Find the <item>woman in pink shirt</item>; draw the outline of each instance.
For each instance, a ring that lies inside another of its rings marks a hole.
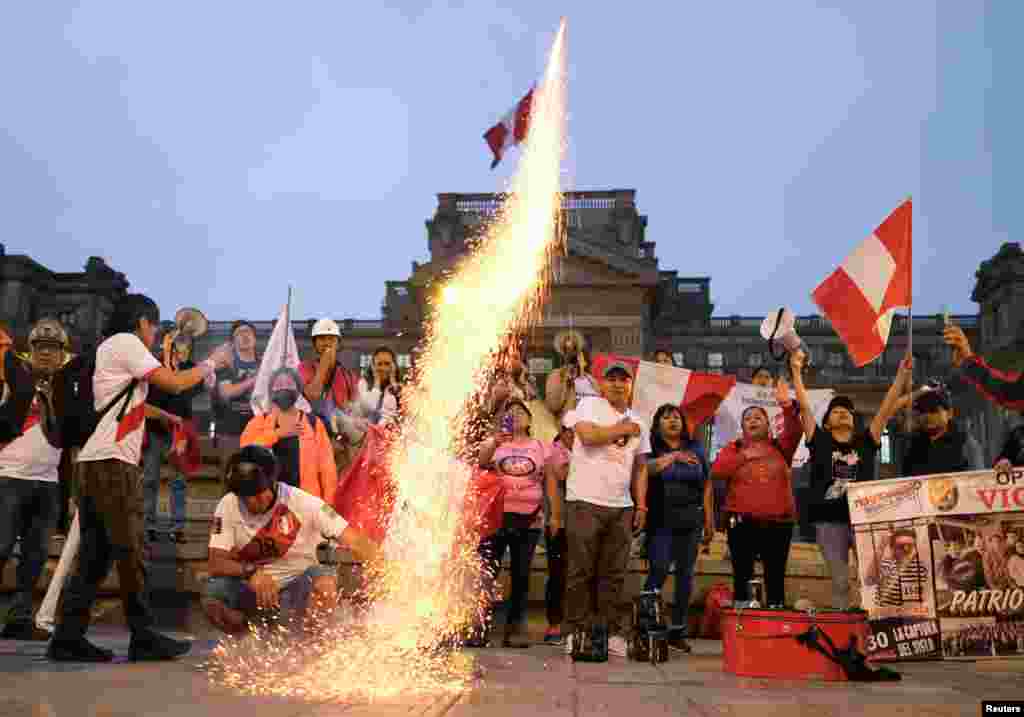
[[[500,431],[480,445],[479,460],[481,466],[493,470],[502,477],[505,488],[503,525],[495,534],[481,542],[480,550],[487,569],[496,583],[506,548],[511,554],[511,591],[507,603],[506,622],[503,647],[526,647],[530,645],[525,629],[525,617],[529,586],[529,576],[535,550],[541,535],[540,516],[543,505],[543,487],[549,452],[544,443],[529,436],[532,416],[524,401],[514,399],[508,402]],[[487,645],[488,620],[477,634],[466,645],[480,647]]]

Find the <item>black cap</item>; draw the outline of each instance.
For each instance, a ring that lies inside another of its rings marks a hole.
[[[914,404],[914,409],[922,413],[928,413],[941,408],[947,410],[951,409],[951,399],[948,391],[943,385],[936,383],[930,383],[922,394],[915,399]]]
[[[232,456],[226,470],[226,480],[228,491],[240,497],[250,497],[256,495],[269,488],[273,487],[277,480],[278,466],[276,456],[270,449],[256,445],[248,445]]]

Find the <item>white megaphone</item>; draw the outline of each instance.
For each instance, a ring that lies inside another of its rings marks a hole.
[[[760,331],[761,335],[769,344],[769,352],[775,360],[782,361],[791,353],[800,350],[805,354],[805,367],[811,365],[811,356],[808,348],[795,329],[796,318],[791,310],[784,307],[768,314],[762,323]],[[781,345],[782,351],[777,354],[775,348],[776,343]],[[789,372],[788,359],[785,368]]]

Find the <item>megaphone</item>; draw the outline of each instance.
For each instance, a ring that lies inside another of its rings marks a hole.
[[[762,323],[760,331],[762,338],[768,341],[770,355],[777,361],[785,360],[789,354],[799,350],[804,352],[806,358],[805,367],[811,365],[811,355],[808,348],[795,329],[796,319],[792,311],[784,307],[768,314]],[[776,353],[775,346],[777,342],[782,348],[781,352]]]
[[[191,307],[187,307],[179,310],[175,315],[174,323],[178,334],[187,336],[193,339],[195,339],[205,334],[208,329],[208,321],[204,314],[199,310]]]

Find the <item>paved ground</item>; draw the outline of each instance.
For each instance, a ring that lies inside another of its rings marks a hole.
[[[540,715],[640,717],[647,715],[812,715],[978,715],[982,699],[1024,699],[1024,661],[980,661],[976,663],[927,663],[899,666],[905,680],[899,683],[849,684],[741,679],[721,672],[720,642],[696,641],[694,655],[673,654],[671,662],[654,667],[613,657],[607,665],[574,664],[556,648],[539,645],[526,650],[471,650],[483,674],[477,686],[458,695],[439,695],[425,700],[397,699],[371,705],[313,704],[297,700],[245,698],[210,684],[201,664],[216,643],[200,634],[191,655],[180,662],[159,664],[61,665],[49,663],[43,655],[45,643],[0,642],[0,715],[16,717],[126,717],[130,715],[179,716],[312,717],[378,715],[440,715],[465,716]],[[127,652],[128,632],[118,627],[96,626],[93,639],[123,655]]]

